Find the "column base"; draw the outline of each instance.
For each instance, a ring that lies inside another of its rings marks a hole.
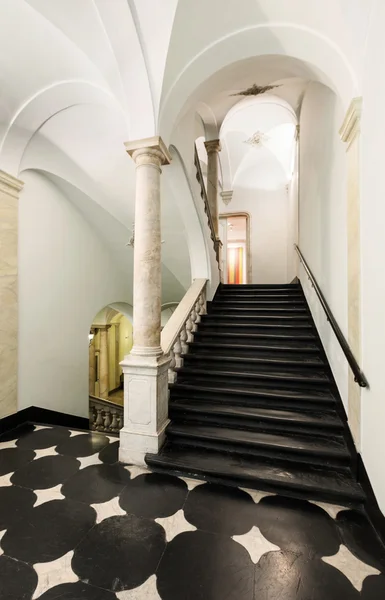
[[[130,354],[121,364],[124,375],[124,426],[120,433],[120,443],[119,458],[120,462],[139,465],[145,465],[145,454],[150,453],[157,453],[163,444],[165,437],[165,430],[168,424],[168,370],[170,359],[165,356]]]
[[[152,435],[145,434],[123,427],[120,433],[120,439],[119,462],[127,464],[132,464],[141,466],[145,466],[145,455],[148,453],[158,453],[165,440],[165,430],[170,420],[167,420],[160,431]]]

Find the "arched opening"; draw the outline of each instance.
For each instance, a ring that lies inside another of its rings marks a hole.
[[[132,313],[129,306],[122,302],[107,306],[94,317],[90,328],[89,339],[89,393],[90,425],[91,429],[116,433],[123,425],[123,407],[124,403],[122,370],[120,364],[124,357],[131,352],[133,340]]]

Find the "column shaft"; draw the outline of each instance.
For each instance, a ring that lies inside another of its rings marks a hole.
[[[164,356],[160,344],[161,318],[161,224],[160,181],[161,165],[170,163],[171,158],[160,137],[150,139],[127,143],[125,147],[136,163],[136,190],[134,254],[134,345],[130,353],[121,364],[124,375],[124,426],[120,433],[120,444],[119,457],[121,462],[135,464],[145,464],[145,456],[147,452],[157,453],[165,438],[165,429],[168,423],[168,367],[170,359]]]
[[[161,232],[160,209],[160,178],[162,158],[161,152],[155,149],[143,148],[134,152],[133,157],[136,163],[135,243],[134,256],[134,343],[132,354],[149,355],[161,355],[160,340],[161,316]]]
[[[221,149],[220,140],[213,140],[204,143],[207,151],[208,159],[207,186],[207,195],[211,213],[214,225],[215,237],[218,238],[219,225],[218,204],[218,195],[219,181],[218,177],[219,161],[218,153]]]
[[[108,327],[104,326],[99,328],[100,334],[100,344],[99,367],[99,394],[101,398],[108,399],[109,385],[109,372],[108,349]]]

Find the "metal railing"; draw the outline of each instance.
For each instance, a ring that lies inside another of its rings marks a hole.
[[[354,375],[354,381],[359,384],[360,387],[368,387],[369,385],[365,376],[357,362],[349,345],[336,320],[333,315],[331,310],[316,280],[305,259],[299,247],[295,244],[294,246],[301,262],[324,310],[328,320],[345,356]]]

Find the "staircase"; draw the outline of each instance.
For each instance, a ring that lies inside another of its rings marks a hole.
[[[350,505],[362,502],[365,496],[355,478],[356,456],[340,397],[300,284],[284,285],[221,285],[207,315],[203,316],[178,374],[177,382],[170,386],[170,423],[166,431],[166,442],[158,455],[147,455],[147,462],[153,470],[202,478],[212,481]]]

